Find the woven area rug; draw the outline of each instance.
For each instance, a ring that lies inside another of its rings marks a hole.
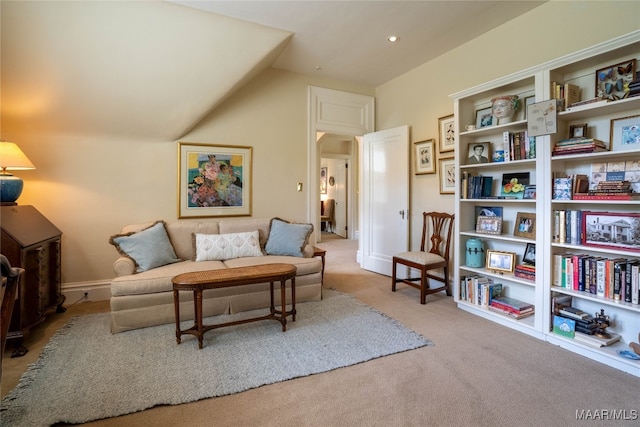
[[[199,350],[195,336],[183,335],[182,344],[176,345],[174,324],[129,331],[113,335],[109,331],[109,317],[108,313],[83,316],[74,319],[54,336],[39,358],[22,377],[18,386],[3,399],[0,408],[1,426],[46,426],[57,423],[80,423],[137,412],[159,405],[173,405],[241,392],[252,388],[348,366],[380,357],[429,345],[430,341],[394,320],[361,303],[353,297],[335,291],[325,290],[323,301],[298,304],[296,322],[287,324],[287,330],[284,334],[278,321],[262,321],[213,330],[204,335],[204,349]],[[257,311],[205,319],[207,324],[256,315]],[[193,322],[184,322],[182,328],[190,326]]]

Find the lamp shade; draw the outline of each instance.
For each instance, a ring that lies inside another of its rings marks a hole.
[[[21,194],[23,187],[23,183],[22,179],[7,172],[7,170],[24,170],[35,169],[35,167],[22,151],[15,143],[0,141],[0,202],[3,204],[14,204]]]
[[[33,164],[16,144],[12,142],[8,142],[0,141],[0,167],[3,172],[7,170],[30,170],[36,168]]]

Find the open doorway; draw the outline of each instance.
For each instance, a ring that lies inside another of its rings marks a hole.
[[[353,232],[357,223],[357,139],[349,135],[318,132],[318,142],[320,161],[320,195],[320,241],[335,236],[342,238],[357,239],[357,234]]]

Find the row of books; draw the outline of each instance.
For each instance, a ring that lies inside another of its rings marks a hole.
[[[467,302],[484,307],[488,307],[493,298],[501,295],[503,291],[503,285],[500,283],[494,283],[492,279],[484,276],[476,275],[464,276],[461,278],[460,295],[460,299]]]
[[[574,154],[590,153],[604,151],[608,151],[608,148],[605,142],[595,138],[590,138],[582,137],[580,138],[574,138],[566,139],[556,142],[552,151],[552,155],[556,156]]]
[[[527,264],[520,264],[515,267],[514,271],[514,275],[517,277],[533,281],[535,281],[535,266]]]
[[[517,320],[531,316],[535,313],[534,305],[524,302],[514,298],[506,297],[501,296],[492,300],[488,308],[491,311],[511,317]]]
[[[493,279],[477,275],[462,277],[460,289],[460,299],[469,303],[483,307],[491,311],[516,319],[521,319],[533,315],[535,311],[534,305],[512,298],[503,296],[504,286],[500,283],[494,283]]]
[[[556,99],[562,100],[563,109],[568,106],[580,101],[580,87],[576,85],[568,83],[560,83],[555,81],[551,83],[551,92]]]
[[[513,132],[504,131],[503,134],[503,155],[500,154],[500,150],[496,150],[494,157],[494,162],[507,162],[517,160],[532,159],[536,158],[536,137],[529,137],[527,131]]]
[[[583,215],[581,210],[554,210],[553,215],[554,223],[552,243],[563,243],[575,245],[580,245],[584,243],[583,223]]]
[[[461,199],[475,199],[491,197],[493,189],[493,177],[489,176],[475,175],[477,176],[472,175],[467,171],[463,171],[461,178]]]
[[[623,301],[634,304],[640,304],[640,260],[635,259],[617,258],[612,259],[584,254],[553,254],[553,273],[552,282],[553,286],[585,292],[609,299]]]
[[[607,181],[599,181],[594,189],[590,190],[585,194],[578,195],[577,199],[582,200],[635,200],[639,198],[640,194],[634,193],[631,182],[627,180],[609,180]]]

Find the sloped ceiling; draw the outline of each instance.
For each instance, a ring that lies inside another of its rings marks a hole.
[[[0,1],[1,23],[2,118],[16,128],[34,126],[47,133],[95,134],[166,140],[178,140],[234,91],[266,68],[273,67],[306,74],[319,73],[323,76],[375,87],[543,3],[539,1],[192,1],[156,1]],[[402,41],[392,47],[385,40],[391,32],[399,34]]]
[[[235,89],[273,63],[291,39],[292,33],[164,2],[3,2],[1,6],[2,44],[2,106],[4,119],[26,126],[36,122],[50,132],[63,133],[109,134],[167,140],[178,139]]]

